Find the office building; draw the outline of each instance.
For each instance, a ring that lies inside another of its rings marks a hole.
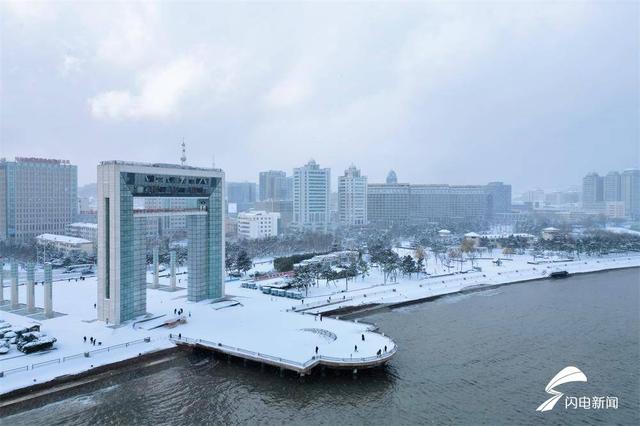
[[[33,158],[18,158],[14,161],[0,160],[0,241],[7,241],[15,243],[22,243],[31,241],[37,236],[44,233],[59,234],[64,234],[65,226],[75,221],[78,209],[77,186],[77,167],[64,160]]]
[[[256,183],[248,182],[227,182],[227,200],[229,204],[235,204],[236,207],[235,212],[239,212],[246,211],[253,208],[257,197],[257,187]]]
[[[367,224],[367,176],[362,176],[359,169],[352,165],[345,171],[344,175],[338,177],[338,213],[339,223],[344,226],[358,226]]]
[[[278,224],[280,217],[280,213],[270,213],[263,211],[250,211],[248,212],[243,212],[238,214],[237,221],[237,234],[239,238],[255,239],[260,238],[273,237],[278,235]]]
[[[291,177],[287,177],[285,171],[270,170],[259,173],[259,201],[278,200],[292,200],[293,184],[293,180]]]
[[[512,198],[512,194],[511,185],[505,184],[502,182],[491,182],[484,187],[488,193],[492,196],[493,208],[493,213],[507,213],[511,211]]]
[[[461,220],[488,220],[494,216],[493,198],[496,192],[501,199],[502,209],[511,210],[510,195],[510,186],[502,184],[486,185],[414,185],[406,183],[396,183],[392,184],[369,184],[367,192],[367,218],[370,223],[385,225],[402,224],[419,224],[436,221]]]
[[[95,243],[97,240],[97,224],[95,223],[76,222],[71,224],[67,225],[65,235],[85,239]]]
[[[152,238],[158,236],[173,238],[178,238],[183,237],[186,233],[186,216],[175,213],[173,211],[177,212],[197,208],[197,200],[186,198],[169,198],[152,197],[144,199],[144,209],[148,211],[166,212],[166,215],[159,215],[156,217],[148,217],[147,222],[148,236]]]
[[[268,213],[277,213],[280,215],[280,219],[278,229],[278,233],[284,233],[290,228],[293,218],[293,200],[266,200],[264,201],[257,201],[255,204],[255,210],[264,211]]]
[[[327,168],[321,169],[315,161],[311,160],[305,166],[294,169],[293,220],[292,227],[298,230],[306,230],[326,232],[328,228],[329,220],[330,169]]]
[[[82,238],[73,237],[64,235],[47,234],[42,234],[36,237],[36,242],[40,247],[44,246],[58,251],[66,255],[74,253],[80,253],[92,256],[94,252],[95,245],[92,241]]]

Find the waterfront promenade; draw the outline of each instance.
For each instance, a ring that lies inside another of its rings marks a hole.
[[[160,319],[142,323],[130,322],[114,328],[95,320],[96,278],[83,281],[57,282],[54,286],[54,309],[67,315],[42,321],[42,331],[58,339],[54,350],[25,356],[14,349],[0,359],[0,372],[9,372],[0,377],[0,395],[62,377],[85,373],[103,366],[174,348],[178,345],[195,346],[304,374],[316,366],[356,369],[383,364],[396,354],[398,348],[391,338],[375,331],[376,326],[362,322],[340,320],[320,315],[326,312],[372,306],[395,306],[458,292],[544,278],[553,270],[561,268],[575,274],[640,266],[640,256],[625,255],[605,258],[590,258],[561,263],[530,265],[524,256],[505,261],[499,268],[488,261],[483,271],[427,278],[404,278],[395,283],[383,284],[380,276],[374,268],[367,278],[349,283],[349,289],[338,284],[311,288],[308,296],[302,301],[267,295],[258,290],[241,288],[240,282],[227,283],[228,301],[191,303],[186,300],[186,290],[172,292],[148,290],[148,313]],[[175,309],[183,309],[184,323],[172,328],[150,326],[152,322],[174,317]],[[0,318],[16,326],[32,324],[34,320],[7,312],[0,312]],[[94,346],[83,341],[84,336],[95,338],[102,345]],[[42,300],[42,286],[37,286],[36,300]],[[25,287],[20,285],[20,298],[25,297]]]

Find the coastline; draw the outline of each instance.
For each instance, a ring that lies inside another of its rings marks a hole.
[[[48,380],[35,384],[14,389],[0,394],[0,408],[6,411],[6,407],[19,406],[35,399],[45,398],[59,392],[82,386],[117,374],[136,369],[144,368],[155,362],[161,363],[164,358],[169,357],[180,350],[175,344],[168,347],[157,347],[146,352],[70,374],[63,374]],[[367,305],[357,305],[336,309],[339,313],[324,312],[323,316],[331,315],[343,320],[353,320],[371,315],[377,312],[405,306],[433,301],[448,295],[478,292],[508,285],[551,279],[547,276],[543,277],[538,276],[495,283],[470,285],[457,290],[415,298],[408,300],[400,300],[383,303],[371,303]],[[599,264],[601,259],[594,263],[589,264],[587,270],[573,271],[570,275],[577,275],[640,268],[640,258],[634,257],[635,264],[627,264],[623,262],[613,265],[609,262]],[[623,260],[632,260],[631,256]]]
[[[469,294],[512,285],[528,283],[537,281],[558,280],[557,278],[545,277],[539,278],[532,278],[513,281],[503,283],[472,286],[454,292],[438,294],[410,300],[406,301],[387,303],[379,303],[362,306],[355,306],[342,308],[327,312],[324,314],[335,317],[336,319],[353,320],[366,317],[382,311],[389,311],[397,308],[434,301],[449,296],[460,294]],[[598,270],[575,272],[570,274],[568,278],[577,275],[604,273],[612,271],[619,271],[631,269],[640,269],[639,265],[616,268],[610,268]]]

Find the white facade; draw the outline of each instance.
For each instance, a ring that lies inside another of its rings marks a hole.
[[[326,232],[329,224],[330,168],[321,169],[315,161],[312,160],[303,167],[294,169],[293,221],[292,227],[299,230],[308,230]]]
[[[280,218],[280,214],[263,211],[251,211],[247,212],[238,213],[237,222],[238,237],[242,238],[255,239],[276,236],[278,235],[278,222]]]
[[[367,225],[367,176],[361,176],[360,170],[353,165],[346,170],[344,176],[338,177],[338,212],[340,224],[346,226]]]
[[[70,253],[75,251],[84,253],[90,255],[94,254],[94,242],[88,240],[83,238],[72,237],[63,235],[49,234],[43,234],[36,237],[36,242],[42,246],[51,246],[66,253]]]
[[[76,222],[71,224],[67,225],[66,230],[66,234],[73,237],[82,238],[88,240],[92,242],[97,242],[97,224],[95,223]]]

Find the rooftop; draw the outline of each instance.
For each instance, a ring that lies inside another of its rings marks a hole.
[[[74,237],[62,235],[52,234],[41,234],[35,238],[40,241],[61,242],[69,244],[92,244],[92,242],[88,240],[81,238]]]

